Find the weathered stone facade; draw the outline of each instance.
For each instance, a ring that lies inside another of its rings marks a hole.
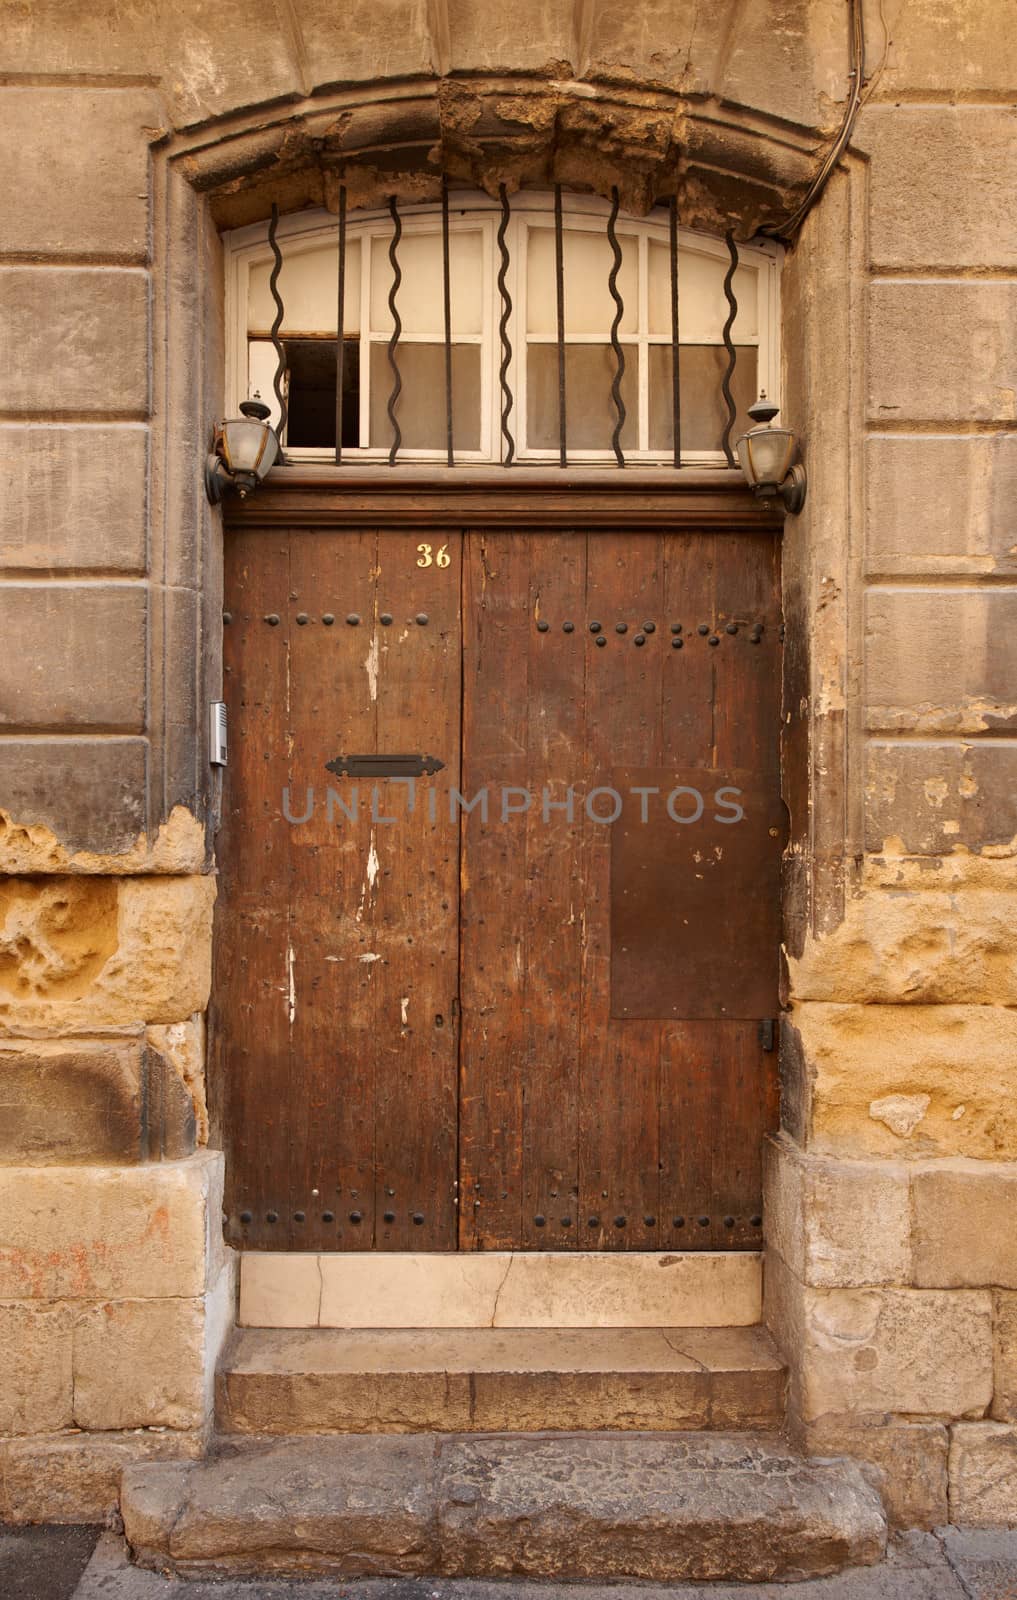
[[[203,1019],[210,991],[215,806],[204,744],[205,702],[218,694],[221,534],[199,480],[210,421],[221,412],[224,336],[219,228],[334,199],[341,170],[353,203],[434,195],[442,171],[476,184],[617,186],[631,210],[678,192],[685,222],[715,232],[777,226],[803,197],[841,120],[848,91],[847,8],[837,0],[665,0],[503,8],[462,0],[323,6],[317,0],[56,5],[0,0],[0,128],[10,179],[0,230],[0,630],[6,646],[0,713],[0,1322],[0,1516],[94,1518],[114,1504],[122,1465],[151,1455],[199,1454],[210,1423],[214,1362],[232,1315],[232,1267],[220,1240],[221,1157],[207,1148]],[[1001,0],[866,0],[867,92],[848,149],[784,267],[785,414],[806,439],[810,499],[786,530],[788,867],[782,1133],[768,1151],[767,1316],[792,1367],[792,1425],[812,1452],[851,1452],[883,1468],[892,1509],[903,1522],[1017,1520],[1017,1264],[1010,1210],[1017,1187],[1017,692],[1016,688],[1017,224],[1013,198],[1017,41]]]

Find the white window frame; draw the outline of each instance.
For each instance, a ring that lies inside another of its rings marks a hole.
[[[480,450],[454,449],[457,464],[498,463],[502,458],[499,321],[502,307],[496,279],[501,265],[496,236],[501,222],[501,206],[480,191],[453,191],[450,197],[450,226],[482,234],[482,326],[479,335],[456,334],[454,342],[481,346]],[[512,214],[506,236],[510,264],[506,279],[513,307],[509,333],[513,351],[507,376],[514,400],[509,421],[519,463],[557,463],[558,449],[534,449],[527,444],[527,344],[556,340],[526,333],[526,249],[529,230],[554,228],[552,195],[525,190],[511,198]],[[251,268],[272,260],[265,223],[259,223],[226,235],[226,409],[231,416],[249,392],[248,282]],[[620,336],[626,355],[639,350],[638,446],[625,451],[625,461],[644,466],[671,465],[672,452],[650,451],[648,444],[648,349],[651,344],[670,346],[670,334],[654,335],[647,330],[649,241],[668,244],[668,216],[660,210],[643,219],[619,215],[618,235],[636,238],[640,312],[636,332]],[[758,336],[739,338],[739,345],[757,348],[758,385],[776,405],[780,403],[780,245],[766,241],[739,247],[740,264],[753,265],[759,273]],[[367,436],[370,413],[370,360],[372,344],[388,345],[389,334],[370,328],[371,255],[378,248],[388,255],[393,223],[387,209],[352,213],[347,223],[347,243],[361,240],[360,309],[360,437]],[[277,237],[284,262],[280,289],[285,296],[285,263],[288,257],[331,241],[338,248],[338,219],[326,210],[309,210],[280,218]],[[565,228],[605,235],[610,206],[596,196],[565,195]],[[441,232],[441,207],[438,202],[399,207],[404,235]],[[679,250],[703,253],[727,265],[729,253],[723,240],[680,226]],[[343,447],[344,464],[388,461],[388,446]],[[614,452],[568,447],[569,464],[615,464]],[[399,449],[399,461],[445,464],[445,448]],[[322,462],[334,459],[330,448],[285,446],[291,462]],[[683,466],[724,466],[725,458],[720,450],[681,453]],[[719,338],[705,338],[681,323],[682,344],[723,346]],[[568,343],[606,344],[608,327],[600,334],[568,334]],[[443,341],[440,326],[433,334],[401,334],[400,343]],[[276,413],[274,394],[261,395]],[[567,394],[567,416],[576,402]]]

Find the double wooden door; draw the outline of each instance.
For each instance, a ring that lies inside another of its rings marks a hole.
[[[299,1250],[716,1249],[760,1246],[760,1145],[777,1112],[773,1038],[778,959],[780,602],[778,538],[769,532],[240,528],[227,533],[224,645],[231,748],[223,795],[214,1016],[219,1113],[227,1156],[227,1238],[246,1248]]]

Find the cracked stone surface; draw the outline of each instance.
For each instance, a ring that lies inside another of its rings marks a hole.
[[[154,1465],[124,1472],[122,1506],[126,1536],[142,1566],[192,1575],[231,1574],[369,1576],[420,1575],[723,1581],[802,1578],[880,1561],[885,1548],[886,1523],[878,1496],[854,1462],[804,1461],[775,1439],[749,1434],[615,1434],[498,1437],[351,1435],[250,1444],[204,1462]]]
[[[238,1330],[219,1370],[217,1396],[219,1423],[229,1433],[289,1434],[343,1432],[594,1430],[616,1428],[668,1431],[704,1428],[778,1428],[783,1418],[785,1369],[767,1333],[759,1327],[728,1329],[668,1329]]]

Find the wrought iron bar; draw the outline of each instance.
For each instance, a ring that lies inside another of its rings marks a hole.
[[[607,226],[607,237],[613,253],[613,262],[608,281],[609,292],[615,304],[615,312],[610,333],[610,341],[615,356],[616,368],[611,387],[611,394],[616,414],[616,421],[612,436],[612,446],[618,466],[624,468],[625,460],[620,441],[626,417],[626,410],[621,392],[621,384],[625,369],[625,355],[618,337],[618,333],[624,312],[624,302],[617,286],[618,276],[623,260],[623,254],[617,237],[616,226],[619,209],[619,191],[617,186],[612,186],[612,207]]]
[[[676,197],[671,198],[669,212],[670,301],[671,319],[673,451],[673,465],[677,470],[681,464],[680,372],[678,250],[678,206]]]
[[[397,256],[398,247],[402,234],[402,225],[395,196],[389,196],[389,208],[393,223],[393,231],[388,251],[393,277],[388,298],[388,305],[393,321],[393,330],[387,348],[387,359],[393,375],[393,384],[387,404],[387,413],[393,432],[393,436],[389,454],[389,466],[395,465],[397,454],[402,442],[402,436],[396,415],[396,407],[402,388],[402,380],[396,357],[396,352],[403,325],[396,304],[397,293],[402,281],[402,275]]]
[[[278,428],[280,444],[280,461],[283,455],[282,444],[286,428],[288,409],[284,381],[286,369],[286,359],[284,347],[279,336],[284,314],[284,305],[277,286],[283,262],[277,239],[279,215],[278,205],[273,202],[268,234],[268,240],[273,256],[273,265],[269,281],[269,286],[276,310],[270,333],[271,341],[276,352],[277,362],[273,385],[280,414]]]
[[[559,444],[560,466],[565,467],[567,463],[566,380],[565,345],[565,311],[563,245],[562,189],[560,184],[556,184],[554,194],[554,215],[558,380]]]
[[[728,465],[733,468],[736,464],[730,441],[737,411],[731,388],[731,379],[735,371],[737,352],[731,336],[731,332],[737,313],[737,303],[732,286],[739,261],[738,252],[733,232],[729,230],[724,237],[730,257],[730,264],[724,279],[724,293],[729,306],[729,313],[722,331],[723,342],[728,354],[728,363],[721,384],[728,415],[722,436],[722,446]]]
[[[497,281],[502,307],[499,329],[502,357],[499,372],[499,379],[502,397],[501,422],[501,432],[506,444],[504,466],[510,466],[514,458],[514,439],[509,427],[509,419],[514,401],[507,376],[512,356],[512,347],[508,334],[509,323],[513,307],[507,284],[507,275],[510,259],[506,241],[506,235],[510,220],[510,209],[506,186],[503,182],[499,187],[502,214],[497,236],[497,242],[500,254],[500,265]]]
[[[346,258],[346,228],[347,190],[345,184],[339,186],[338,243],[337,339],[335,407],[335,463],[341,464],[342,452],[345,350],[344,325]]]
[[[447,464],[450,468],[454,463],[453,423],[451,310],[449,216],[447,176],[442,178],[442,240],[443,262],[444,338]]]

